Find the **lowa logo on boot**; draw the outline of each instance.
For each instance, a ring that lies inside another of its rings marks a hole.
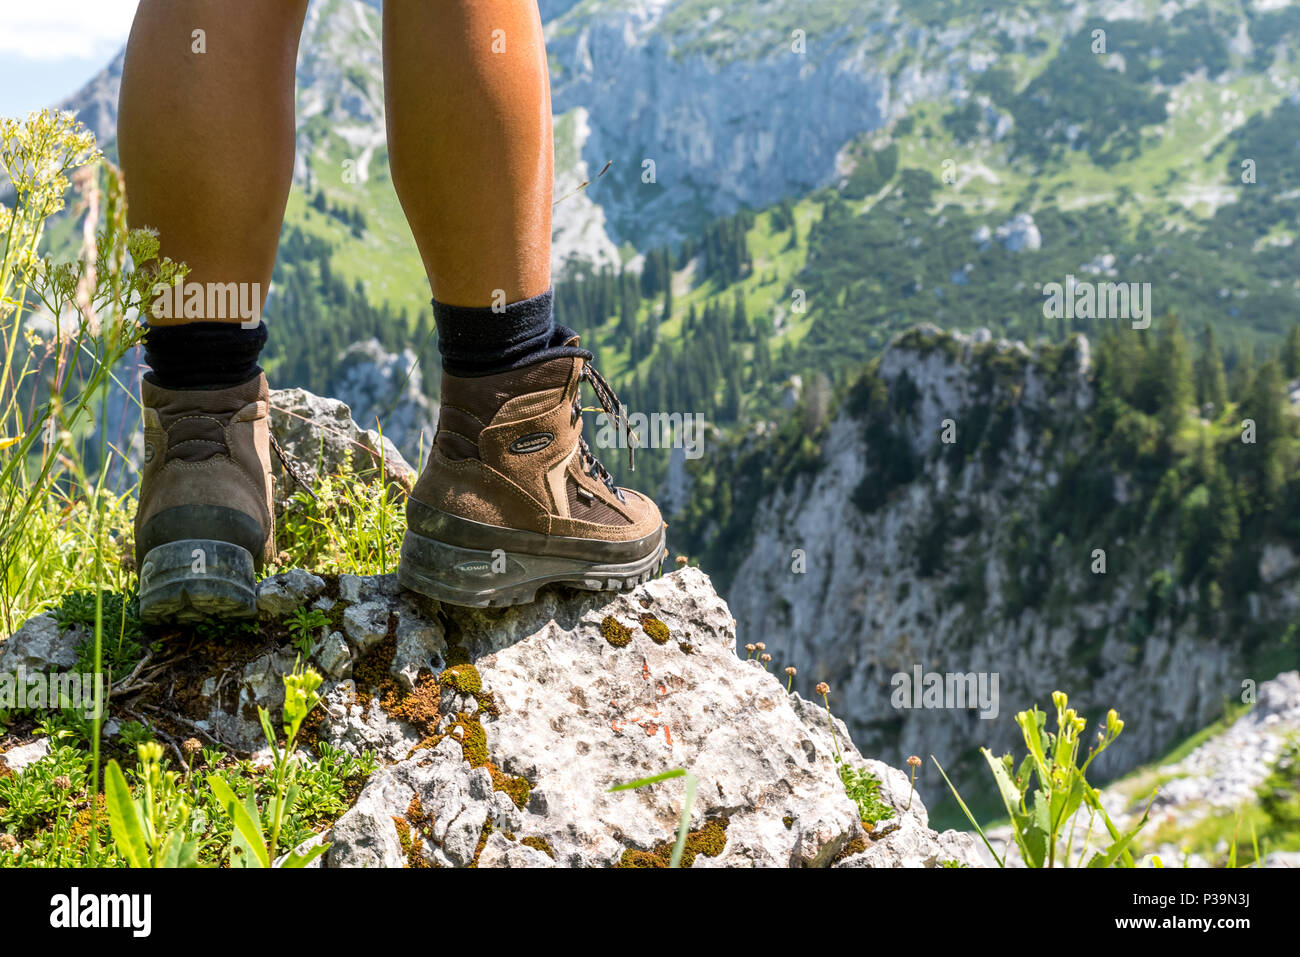
[[[517,454],[524,454],[539,451],[547,447],[554,439],[554,434],[549,432],[534,432],[522,436],[513,441],[509,447],[510,451]]]

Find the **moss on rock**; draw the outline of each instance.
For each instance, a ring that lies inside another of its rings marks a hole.
[[[632,637],[632,631],[612,616],[606,616],[601,623],[600,629],[602,637],[612,646],[616,648],[626,647],[630,642]]]
[[[521,843],[538,851],[547,854],[553,861],[556,857],[555,852],[549,841],[542,837],[538,836],[530,836],[522,839]]]
[[[668,642],[671,636],[670,630],[664,622],[652,615],[646,614],[641,617],[640,622],[642,628],[655,644],[662,645]]]
[[[725,834],[730,821],[726,816],[707,820],[701,828],[688,833],[684,846],[680,866],[684,868],[692,866],[697,854],[715,858],[724,850],[727,838]],[[626,849],[615,868],[665,868],[669,866],[675,839],[658,844],[652,851]]]

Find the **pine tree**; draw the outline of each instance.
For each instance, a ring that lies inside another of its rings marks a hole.
[[[743,341],[749,338],[750,331],[743,290],[737,289],[734,296],[732,323],[732,338],[736,341]]]
[[[1227,380],[1222,356],[1219,350],[1212,325],[1207,324],[1203,341],[1201,354],[1197,361],[1196,376],[1197,400],[1199,406],[1212,406],[1214,416],[1221,414],[1227,403]]]
[[[1167,440],[1175,436],[1186,417],[1186,412],[1194,397],[1192,369],[1187,343],[1176,317],[1171,315],[1166,318],[1160,342],[1150,355],[1156,370],[1156,394],[1155,399],[1163,433]]]
[[[1283,371],[1288,379],[1294,379],[1300,376],[1300,321],[1296,321],[1292,326],[1285,341],[1282,353]]]
[[[1286,413],[1287,399],[1280,368],[1275,360],[1269,360],[1262,365],[1254,377],[1248,399],[1243,404],[1244,417],[1253,419],[1255,426],[1255,444],[1245,446],[1254,453],[1252,472],[1256,488],[1267,507],[1275,501],[1285,482],[1283,455],[1291,417]]]

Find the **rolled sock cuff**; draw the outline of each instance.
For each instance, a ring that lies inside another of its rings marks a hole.
[[[176,390],[195,389],[219,389],[242,384],[262,372],[258,359],[267,339],[267,325],[262,321],[256,328],[246,329],[236,323],[212,322],[195,322],[171,326],[148,326],[144,340],[145,360],[150,369],[149,379],[163,388]]]
[[[571,330],[554,322],[552,288],[537,296],[509,304],[499,310],[488,307],[461,307],[432,301],[438,344],[444,372],[460,377],[484,376],[516,369],[561,356],[578,356],[590,360],[591,352],[565,344],[577,335]]]

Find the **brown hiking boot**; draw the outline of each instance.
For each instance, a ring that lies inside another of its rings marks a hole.
[[[141,383],[145,450],[135,534],[136,559],[140,577],[139,617],[147,623],[200,620],[209,616],[250,617],[256,615],[255,572],[275,554],[269,451],[269,390],[264,374],[241,385],[217,390],[167,390],[146,380]]]
[[[426,467],[407,501],[408,528],[403,543],[398,575],[403,586],[441,601],[459,605],[496,606],[531,602],[541,586],[557,582],[592,590],[630,588],[657,573],[665,551],[664,525],[655,502],[632,490],[618,488],[583,439],[579,386],[583,379],[591,383],[602,406],[612,417],[621,414],[616,397],[602,377],[582,358],[561,357],[503,373],[480,377],[443,376],[438,432]]]

